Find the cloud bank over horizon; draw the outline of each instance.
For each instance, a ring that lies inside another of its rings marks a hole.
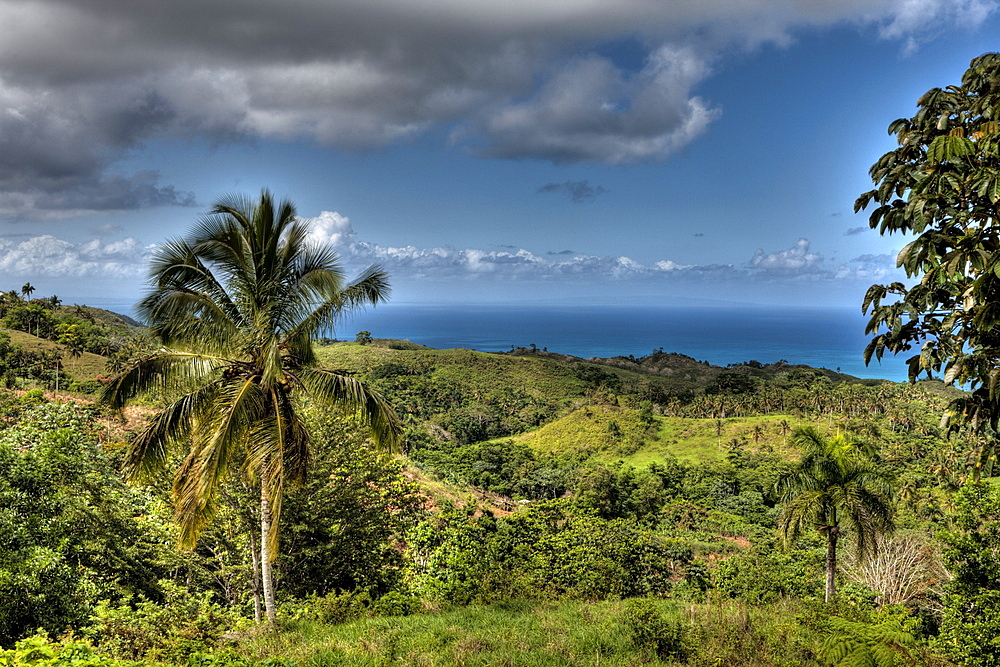
[[[758,247],[745,262],[686,265],[665,259],[646,265],[626,256],[593,256],[566,250],[545,252],[543,256],[522,248],[512,247],[491,250],[475,248],[458,249],[448,245],[428,248],[383,246],[358,239],[349,218],[338,213],[328,211],[307,220],[311,226],[310,239],[317,243],[327,243],[337,249],[345,265],[357,270],[371,264],[381,264],[395,277],[416,280],[471,279],[505,281],[669,281],[682,282],[691,280],[723,282],[748,280],[764,283],[775,281],[821,282],[860,279],[877,281],[902,277],[895,267],[894,257],[889,255],[864,255],[839,264],[825,261],[822,255],[811,250],[809,239],[801,238],[790,248],[768,252]]]
[[[641,284],[647,286],[698,283],[807,283],[812,284],[859,279],[881,282],[897,275],[892,255],[863,255],[836,266],[811,249],[807,238],[800,238],[791,248],[768,252],[758,248],[745,262],[683,265],[666,258],[647,265],[625,256],[593,256],[566,250],[540,254],[515,246],[498,249],[398,246],[384,246],[359,239],[348,217],[333,211],[306,220],[310,227],[309,242],[333,246],[350,276],[371,264],[381,264],[389,273],[394,286],[448,281],[459,285],[471,283],[509,285],[512,293],[523,283],[568,284]],[[45,282],[62,286],[58,289],[67,294],[80,287],[80,282],[99,284],[109,281],[124,281],[136,295],[144,280],[155,245],[143,245],[130,236],[114,241],[92,240],[78,244],[47,235],[18,239],[0,238],[0,280]]]
[[[198,141],[219,144],[261,141],[306,142],[338,150],[363,151],[438,135],[457,149],[487,158],[618,165],[660,161],[678,153],[708,131],[725,111],[698,92],[724,54],[752,51],[765,44],[788,45],[802,29],[849,25],[871,31],[913,53],[943,25],[978,26],[997,10],[996,0],[844,0],[838,3],[709,0],[540,3],[528,0],[469,2],[430,0],[400,3],[389,0],[297,1],[247,0],[237,10],[222,0],[176,0],[168,9],[154,0],[0,1],[0,22],[6,29],[0,52],[0,218],[46,220],[125,210],[195,204],[195,195],[166,182],[155,168],[120,174],[116,167],[151,141]]]

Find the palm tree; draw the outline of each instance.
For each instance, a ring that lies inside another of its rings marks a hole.
[[[21,287],[21,295],[26,302],[30,296],[36,289],[36,288],[28,282]]]
[[[793,442],[804,449],[802,459],[795,470],[779,479],[775,488],[785,504],[779,522],[779,528],[787,540],[797,539],[808,526],[817,529],[827,540],[825,601],[831,602],[835,595],[836,553],[838,541],[847,528],[852,529],[859,557],[869,554],[877,535],[893,531],[890,478],[878,469],[861,446],[840,435],[826,440],[814,427],[799,427],[793,433]]]
[[[188,452],[174,478],[175,519],[181,527],[181,546],[191,547],[212,514],[217,489],[228,472],[237,469],[260,486],[260,547],[261,583],[268,622],[275,620],[274,583],[270,565],[277,554],[278,528],[284,485],[305,480],[311,438],[301,416],[299,396],[357,413],[377,444],[393,446],[402,432],[396,414],[380,395],[345,373],[317,368],[311,339],[331,327],[344,311],[386,300],[389,290],[386,273],[374,266],[346,284],[332,248],[308,244],[306,227],[289,201],[276,205],[266,189],[257,201],[238,196],[223,198],[194,228],[189,238],[167,242],[153,254],[150,289],[136,309],[165,347],[134,364],[107,386],[101,400],[114,409],[155,388],[180,396],[161,411],[127,449],[123,470],[131,479],[164,467],[170,446],[182,445]]]

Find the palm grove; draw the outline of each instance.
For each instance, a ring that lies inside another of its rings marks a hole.
[[[914,232],[899,261],[914,281],[871,287],[863,305],[871,315],[869,357],[912,350],[911,373],[934,372],[973,391],[861,381],[831,371],[749,361],[723,369],[660,349],[645,357],[590,362],[527,348],[500,355],[429,349],[360,332],[354,342],[314,348],[314,341],[351,309],[379,304],[388,296],[387,276],[376,267],[347,282],[331,249],[312,246],[291,205],[270,197],[224,199],[183,238],[161,246],[152,262],[150,291],[137,308],[157,343],[118,368],[102,393],[101,410],[156,404],[153,416],[134,432],[87,408],[47,402],[39,391],[0,397],[0,622],[0,642],[9,643],[33,629],[83,628],[102,650],[115,657],[186,662],[199,651],[219,649],[220,635],[253,609],[257,621],[334,624],[348,620],[511,601],[593,605],[580,612],[601,634],[571,648],[549,632],[531,655],[565,658],[701,664],[1000,664],[1000,650],[985,638],[1000,636],[999,490],[978,480],[993,476],[999,371],[996,217],[1000,191],[1000,56],[974,59],[960,86],[932,90],[920,100],[917,115],[889,126],[901,144],[872,167],[875,188],[856,202],[881,232]],[[349,644],[360,664],[415,661],[432,649],[402,646],[433,620],[397,632],[378,625],[364,641],[347,640],[316,664],[340,664]],[[518,630],[454,640],[462,621],[446,620],[447,628],[431,631],[433,651],[464,647],[452,662],[517,663],[518,659],[490,652]],[[367,438],[382,449],[402,443],[410,470],[367,446]],[[157,520],[161,495],[171,498],[173,523]],[[111,465],[149,485],[122,486]],[[12,311],[38,305],[10,295]],[[643,598],[627,606],[595,601]],[[185,551],[163,548],[176,537]],[[24,324],[45,331],[44,318]]]

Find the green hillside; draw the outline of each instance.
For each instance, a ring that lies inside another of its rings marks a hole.
[[[573,373],[573,365],[546,355],[528,356],[510,356],[485,353],[461,349],[437,350],[428,348],[414,349],[397,349],[395,342],[376,343],[371,345],[342,343],[318,347],[319,358],[324,365],[364,375],[373,380],[392,378],[425,378],[442,387],[449,386],[464,396],[484,398],[499,391],[515,387],[538,397],[581,397],[587,388],[587,384]]]
[[[952,391],[933,383],[864,382],[818,368],[750,364],[723,368],[664,352],[640,359],[591,360],[527,349],[502,354],[430,349],[399,341],[324,344],[316,350],[324,366],[350,372],[384,395],[405,422],[403,452],[395,457],[376,451],[353,419],[306,406],[302,414],[315,434],[313,468],[302,488],[289,485],[282,509],[282,556],[275,560],[282,595],[278,633],[245,633],[253,607],[251,543],[260,528],[252,479],[236,478],[219,495],[217,513],[195,551],[178,555],[170,517],[170,475],[154,478],[150,488],[123,487],[113,470],[121,445],[140,431],[148,412],[117,423],[21,393],[8,399],[9,419],[24,422],[9,429],[7,459],[45,471],[68,455],[61,444],[66,431],[43,437],[37,429],[65,424],[80,430],[81,450],[66,471],[82,469],[86,488],[105,477],[119,491],[94,495],[101,531],[117,531],[113,541],[85,546],[112,554],[123,545],[137,553],[112,561],[132,590],[156,584],[160,597],[136,604],[115,597],[98,609],[65,608],[46,628],[84,627],[100,648],[116,657],[194,664],[193,651],[235,651],[240,664],[259,664],[271,657],[305,664],[815,664],[834,613],[865,623],[937,621],[943,598],[943,531],[954,526],[957,488],[973,474],[992,475],[992,449],[965,434],[941,431],[937,421]],[[798,427],[812,427],[829,441],[843,434],[893,476],[901,538],[924,554],[912,596],[885,613],[876,602],[885,585],[851,570],[851,539],[844,540],[838,577],[843,593],[841,606],[823,608],[825,549],[816,530],[784,543],[777,530],[783,505],[774,488],[801,458],[791,436]],[[78,509],[67,504],[65,530],[36,538],[51,549],[76,548]],[[15,343],[51,352],[55,343],[11,330]],[[29,566],[16,572],[36,591],[47,590]],[[58,497],[76,499],[84,483],[63,475],[70,487]],[[59,570],[67,588],[80,578],[75,569]],[[26,443],[39,438],[56,446],[36,450]],[[33,502],[24,512],[48,508]]]
[[[107,373],[106,366],[107,358],[103,356],[86,351],[82,352],[79,358],[74,358],[69,355],[65,347],[53,341],[40,338],[22,331],[10,329],[0,329],[10,336],[11,343],[31,351],[57,353],[61,355],[62,370],[77,380],[90,380]]]
[[[605,463],[620,461],[639,468],[669,456],[692,463],[724,460],[734,441],[750,447],[791,454],[787,445],[789,431],[807,421],[784,415],[763,415],[721,420],[655,416],[650,423],[642,422],[639,410],[606,405],[592,405],[579,408],[536,429],[513,437],[514,441],[525,443],[541,453],[571,453]]]
[[[76,305],[70,306],[62,305],[55,308],[55,312],[64,315],[70,315],[99,323],[109,328],[132,332],[139,332],[144,328],[139,322],[126,315],[87,305]]]
[[[112,368],[120,369],[148,348],[149,342],[142,327],[131,318],[102,309],[79,305],[61,306],[57,297],[26,301],[10,293],[0,293],[0,328],[9,344],[0,344],[0,372],[7,387],[54,389],[92,392],[99,386],[93,381],[100,376],[109,374]],[[61,372],[58,378],[55,373],[57,366]]]
[[[479,492],[516,498],[537,498],[569,490],[587,465],[629,466],[639,470],[671,460],[691,465],[715,465],[739,454],[790,461],[799,454],[789,444],[789,435],[797,426],[818,425],[826,432],[847,432],[879,442],[887,453],[912,449],[915,431],[927,437],[937,434],[937,420],[945,401],[956,391],[931,382],[913,386],[862,380],[825,369],[753,362],[724,369],[677,354],[657,352],[643,358],[586,359],[524,348],[498,354],[459,350],[434,350],[395,341],[377,341],[371,344],[340,343],[319,347],[321,363],[354,373],[386,396],[407,423],[406,451],[424,479],[451,486],[454,496],[467,486]]]

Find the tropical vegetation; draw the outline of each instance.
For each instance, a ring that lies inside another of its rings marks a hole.
[[[260,490],[260,524],[259,561],[261,590],[267,621],[276,621],[274,581],[271,568],[277,552],[279,522],[285,485],[305,483],[310,452],[311,436],[301,414],[300,392],[313,401],[358,414],[378,444],[394,445],[401,432],[394,412],[381,396],[345,373],[316,367],[312,341],[349,309],[385,300],[389,289],[385,273],[374,266],[347,284],[332,249],[308,243],[308,230],[289,202],[276,202],[266,190],[256,202],[237,196],[219,201],[187,238],[169,242],[157,248],[152,261],[151,290],[136,308],[163,347],[125,370],[104,389],[100,402],[115,410],[155,389],[178,394],[127,447],[124,464],[126,475],[133,478],[166,465],[170,446],[189,448],[173,482],[174,515],[181,527],[180,544],[190,549],[212,516],[221,481],[230,470],[238,470]]]
[[[407,665],[1000,665],[1000,498],[995,451],[996,319],[997,91],[1000,57],[974,59],[961,84],[924,95],[917,114],[890,126],[901,143],[871,170],[876,187],[857,201],[880,230],[915,233],[900,261],[917,283],[873,286],[864,302],[871,319],[870,359],[920,346],[910,363],[912,375],[944,375],[908,384],[856,379],[833,370],[754,360],[723,367],[658,349],[645,356],[582,360],[529,345],[500,354],[430,349],[363,330],[337,341],[337,315],[385,299],[388,278],[375,268],[346,283],[331,252],[309,246],[292,207],[263,196],[222,200],[188,237],[164,244],[154,260],[152,288],[139,309],[147,329],[97,311],[32,297],[31,284],[0,296],[9,341],[0,339],[4,376],[0,412],[0,664]],[[98,403],[84,391],[87,382],[105,388]],[[91,354],[108,365],[91,374]],[[399,440],[395,456],[380,446]]]
[[[825,537],[826,545],[825,602],[831,602],[835,596],[838,541],[849,526],[858,556],[863,559],[870,553],[879,535],[893,531],[892,481],[858,444],[841,435],[826,439],[813,426],[795,429],[792,440],[803,449],[802,458],[794,470],[782,476],[775,486],[784,505],[778,528],[789,539],[798,539],[806,527],[815,528]]]

